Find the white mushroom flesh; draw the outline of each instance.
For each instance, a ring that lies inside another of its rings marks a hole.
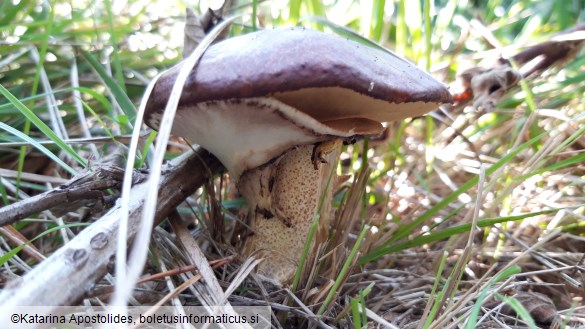
[[[355,135],[373,135],[381,133],[382,127],[379,122],[361,118],[346,118],[323,123],[296,109],[273,98],[247,98],[199,103],[193,106],[181,108],[177,113],[173,126],[173,134],[195,141],[204,148],[211,151],[224,165],[233,179],[237,181],[239,176],[247,170],[259,167],[296,146],[312,144],[336,138],[349,138]],[[158,115],[153,115],[150,120],[159,120]]]

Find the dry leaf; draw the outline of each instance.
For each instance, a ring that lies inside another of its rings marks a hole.
[[[191,9],[187,7],[186,14],[186,20],[184,32],[183,58],[187,58],[200,43],[209,31],[222,21],[228,10],[231,8],[232,0],[224,1],[223,5],[217,9],[213,9],[209,8],[204,14],[198,15]],[[230,29],[226,29],[213,41],[216,42],[223,40],[227,35]]]
[[[549,325],[549,328],[556,328],[560,323],[560,318],[557,310],[551,299],[547,296],[543,294],[534,292],[517,292],[513,297],[519,301],[527,310],[536,323],[541,324]],[[510,315],[515,315],[515,313],[510,306],[506,305],[502,308],[502,313]]]

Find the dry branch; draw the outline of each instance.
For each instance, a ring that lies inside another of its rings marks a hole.
[[[51,190],[0,208],[0,227],[10,224],[36,213],[55,208],[61,213],[75,210],[82,206],[86,206],[94,205],[98,200],[102,200],[108,197],[108,189],[120,188],[123,174],[123,170],[116,166],[106,166],[97,168],[94,172],[87,172],[75,177],[67,183]]]
[[[461,73],[462,80],[465,91],[461,94],[456,96],[458,103],[454,106],[461,108],[471,103],[477,109],[482,109],[489,112],[494,108],[496,103],[505,96],[508,91],[519,83],[521,79],[532,78],[538,76],[551,67],[558,66],[574,58],[585,45],[585,23],[561,32],[553,36],[548,40],[529,47],[511,57],[512,62],[519,67],[515,68],[509,60],[501,58],[492,67],[474,67]]]
[[[113,266],[118,233],[120,207],[117,203],[110,211],[39,265],[20,279],[8,284],[0,295],[0,312],[7,312],[14,306],[47,306],[70,305],[84,296]],[[168,163],[163,169],[159,190],[156,221],[159,222],[163,219],[184,200],[203,184],[210,175],[221,170],[222,166],[218,160],[206,151],[200,149],[194,153],[188,153]],[[139,227],[143,203],[151,188],[147,183],[140,183],[132,187],[132,198],[130,206],[128,241],[131,241]],[[52,311],[47,307],[47,312]]]

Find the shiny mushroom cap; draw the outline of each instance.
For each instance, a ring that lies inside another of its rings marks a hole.
[[[419,116],[435,109],[441,104],[452,102],[452,96],[444,85],[409,62],[391,53],[368,47],[344,38],[304,28],[286,28],[261,31],[225,40],[210,47],[190,74],[185,84],[172,130],[173,134],[184,137],[200,145],[218,157],[236,179],[246,170],[257,167],[284,153],[295,146],[311,144],[335,138],[349,139],[382,133],[381,123]],[[147,104],[145,122],[154,129],[158,129],[164,108],[181,65],[177,64],[159,79]]]

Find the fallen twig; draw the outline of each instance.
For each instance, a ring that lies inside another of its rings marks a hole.
[[[103,206],[107,206],[117,198],[116,194],[110,194],[109,189],[119,190],[124,172],[121,166],[125,149],[118,149],[117,151],[99,161],[92,166],[91,170],[85,170],[58,187],[48,191],[5,206],[0,209],[0,227],[19,221],[33,214],[48,210],[53,211],[55,215],[59,216],[68,212],[74,211],[84,206],[90,207],[95,213],[99,203]],[[144,181],[145,175],[136,170],[133,174],[133,184]]]
[[[39,265],[14,283],[9,283],[0,294],[0,313],[10,312],[13,307],[25,305],[30,306],[46,306],[71,305],[84,296],[87,291],[111,269],[116,248],[116,240],[118,233],[120,207],[118,203],[110,211]],[[222,168],[218,160],[206,151],[200,149],[194,153],[188,153],[170,162],[164,167],[159,188],[156,222],[160,222],[188,196],[195,192],[211,174],[219,172]],[[133,186],[129,220],[128,241],[132,240],[140,224],[142,206],[150,188],[146,183],[140,183]],[[46,307],[46,313],[51,312],[51,307]]]

